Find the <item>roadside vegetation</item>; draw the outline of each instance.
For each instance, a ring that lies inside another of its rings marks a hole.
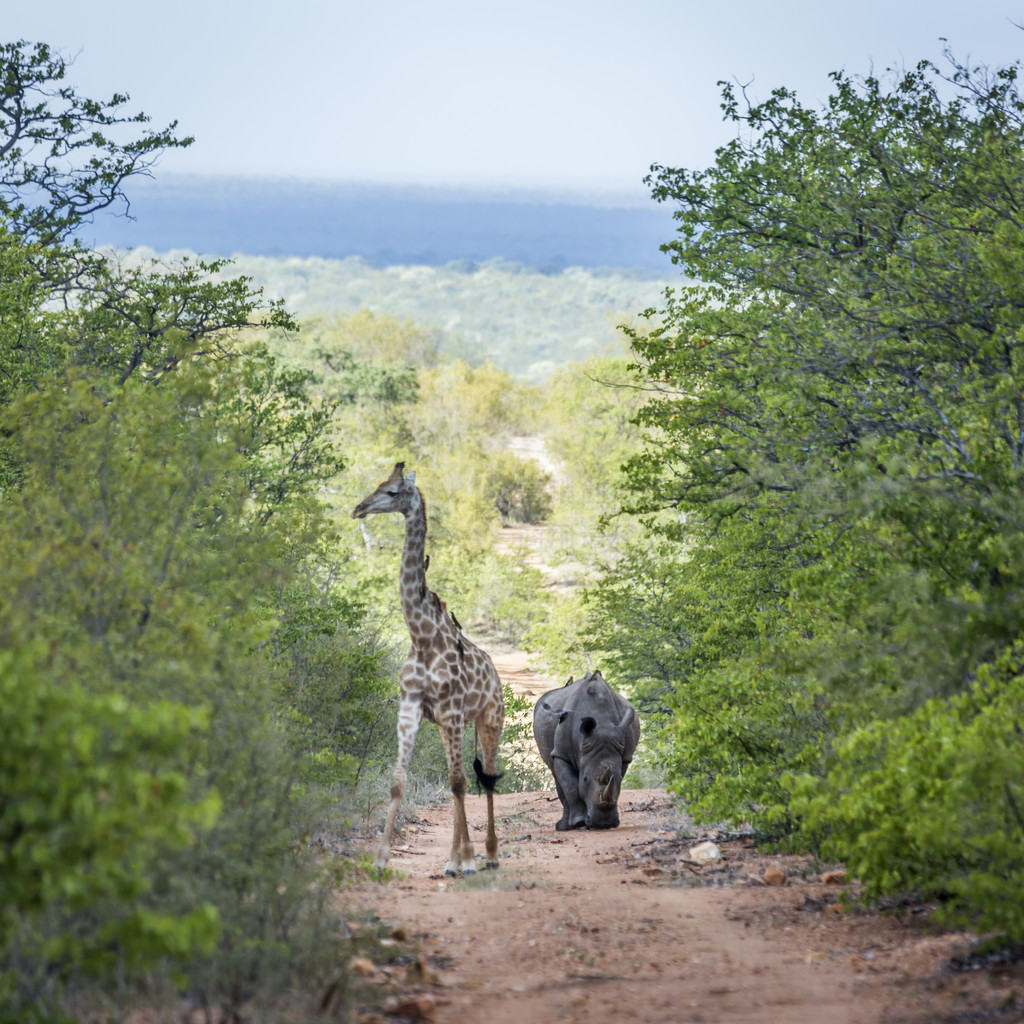
[[[1022,398],[1024,117],[1015,71],[924,65],[884,80],[835,77],[829,105],[813,111],[785,91],[754,107],[726,86],[724,108],[738,135],[707,170],[654,169],[653,195],[679,207],[672,249],[683,282],[645,310],[620,311],[629,348],[545,350],[515,371],[444,326],[369,307],[302,318],[225,260],[90,253],[72,240],[84,217],[117,202],[160,151],[190,140],[127,111],[125,96],[97,105],[67,88],[65,61],[42,44],[2,45],[0,185],[0,709],[0,1021],[115,1019],[135,1005],[169,1021],[187,1004],[214,1019],[301,1020],[318,993],[344,1012],[337,889],[364,870],[349,838],[379,816],[393,759],[398,667],[407,641],[396,586],[404,523],[388,516],[357,524],[348,511],[401,460],[414,470],[429,507],[430,582],[472,634],[525,645],[561,675],[598,667],[644,711],[648,763],[700,822],[750,822],[767,843],[845,860],[871,899],[914,891],[939,898],[948,920],[1024,942],[1019,886],[1024,850],[1021,729],[1024,548],[1020,518],[1024,425]],[[506,525],[546,523],[546,561],[573,565],[574,587],[554,594],[539,570],[495,543]],[[436,730],[420,731],[411,790],[443,795],[447,774]],[[541,438],[545,461],[514,455],[521,437]],[[509,762],[530,736],[510,723]],[[503,785],[526,783],[513,767]]]
[[[1013,895],[1024,869],[1024,747],[1021,742],[1024,547],[1020,500],[1024,469],[1024,239],[1019,211],[1024,185],[1024,106],[1016,68],[965,67],[947,53],[944,61],[861,80],[836,72],[827,105],[811,110],[785,89],[755,106],[731,85],[723,88],[723,110],[738,132],[707,170],[653,168],[653,196],[677,207],[673,257],[695,284],[675,289],[658,322],[629,332],[648,400],[639,413],[645,446],[624,471],[645,534],[596,589],[587,643],[614,654],[615,675],[647,687],[672,709],[660,752],[673,789],[702,820],[748,819],[767,840],[845,860],[871,900],[917,892],[939,897],[946,921],[1023,940],[1024,918]]]

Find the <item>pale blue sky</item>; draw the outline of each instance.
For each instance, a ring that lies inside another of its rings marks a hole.
[[[45,41],[77,57],[70,79],[81,93],[98,99],[122,90],[159,125],[176,118],[183,133],[197,136],[190,150],[165,155],[159,169],[166,173],[247,175],[345,181],[555,188],[645,194],[641,181],[651,162],[690,167],[706,166],[732,130],[720,120],[718,79],[748,80],[759,99],[781,84],[795,88],[806,102],[819,102],[829,93],[828,71],[841,68],[856,74],[941,56],[943,36],[956,54],[996,66],[1024,55],[1024,0],[857,0],[850,2],[635,0],[353,0],[272,2],[109,0],[99,7],[76,0],[49,0],[3,13],[5,38]]]

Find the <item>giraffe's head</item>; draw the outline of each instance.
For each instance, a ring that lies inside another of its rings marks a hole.
[[[416,491],[415,484],[415,473],[403,474],[405,462],[398,462],[390,476],[356,506],[351,513],[352,518],[363,518],[367,515],[394,512],[406,513],[412,505]]]

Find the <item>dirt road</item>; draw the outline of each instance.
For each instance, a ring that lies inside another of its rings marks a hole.
[[[393,934],[394,963],[375,965],[355,1019],[365,1022],[427,1019],[438,1024],[500,1024],[724,1022],[806,1024],[1022,1020],[1024,985],[1018,968],[952,972],[949,958],[970,948],[967,937],[927,930],[925,909],[900,916],[843,912],[837,898],[841,887],[803,859],[763,857],[742,837],[715,836],[723,857],[703,868],[687,864],[691,847],[700,840],[661,790],[624,791],[621,828],[604,832],[555,833],[559,810],[552,791],[498,796],[501,869],[462,879],[441,876],[450,840],[450,809],[445,805],[423,809],[398,842],[391,866],[403,876],[350,894],[366,916],[377,916]],[[483,796],[468,799],[470,821],[482,848]]]

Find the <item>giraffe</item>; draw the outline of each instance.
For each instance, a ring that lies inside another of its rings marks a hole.
[[[445,875],[471,874],[476,871],[473,846],[470,840],[464,802],[467,780],[463,759],[463,738],[466,724],[474,721],[482,756],[473,760],[477,778],[486,791],[488,820],[485,867],[498,868],[498,845],[494,820],[494,793],[498,748],[505,713],[501,683],[490,656],[463,636],[442,600],[427,587],[424,550],[427,527],[426,505],[415,483],[415,472],[404,475],[404,462],[397,463],[391,475],[353,509],[351,517],[361,519],[368,515],[397,512],[405,516],[405,538],[399,576],[402,609],[412,644],[400,674],[400,703],[397,728],[399,752],[391,783],[391,800],[381,845],[374,863],[383,868],[389,859],[396,817],[406,784],[409,765],[421,717],[438,724],[445,749],[454,806],[453,842]]]

